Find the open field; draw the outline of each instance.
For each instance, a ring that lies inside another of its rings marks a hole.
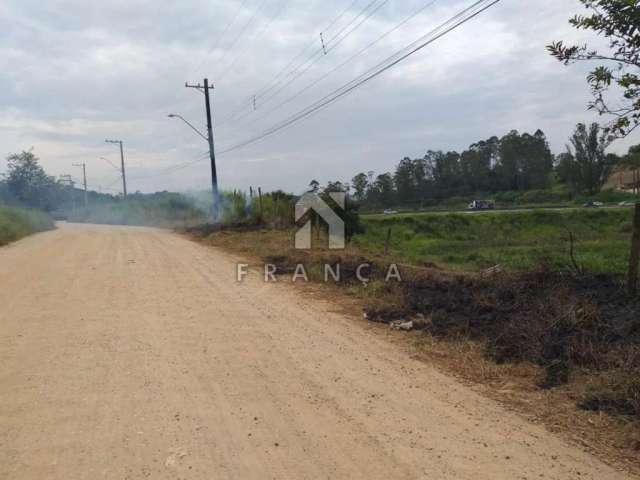
[[[31,234],[47,230],[54,228],[54,222],[47,214],[34,210],[0,206],[0,246],[5,245]]]
[[[574,237],[575,262],[588,272],[623,274],[627,269],[632,216],[632,210],[628,208],[608,208],[603,209],[575,209],[443,214],[409,214],[364,216],[363,220],[367,228],[366,234],[355,237],[355,244],[364,251],[379,254],[383,251],[388,229],[391,229],[390,255],[416,265],[435,264],[441,267],[473,271],[498,265],[511,270],[524,270],[546,265],[562,269],[574,269],[569,253],[571,247],[570,236]]]

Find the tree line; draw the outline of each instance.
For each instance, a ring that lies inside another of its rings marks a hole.
[[[37,156],[31,151],[24,151],[20,153],[11,154],[7,158],[7,171],[0,179],[0,204],[33,208],[48,212],[59,210],[69,210],[82,205],[84,198],[83,191],[67,183],[48,174],[40,164]],[[95,192],[89,192],[89,198],[92,203],[112,202],[116,200],[116,197]]]
[[[362,172],[353,177],[349,185],[331,181],[333,188],[349,191],[355,200],[365,208],[414,207],[433,205],[454,197],[464,197],[489,195],[501,192],[523,192],[533,190],[545,190],[555,184],[562,184],[570,195],[586,194],[591,195],[600,192],[616,165],[640,166],[640,147],[634,147],[623,158],[607,152],[611,140],[602,127],[595,123],[590,125],[578,124],[569,141],[566,151],[558,155],[552,154],[545,134],[540,129],[533,133],[512,131],[500,138],[496,136],[474,143],[462,152],[429,150],[423,157],[413,159],[405,156],[397,165],[394,171],[377,175],[373,172]],[[317,181],[310,184],[311,190],[317,187]]]

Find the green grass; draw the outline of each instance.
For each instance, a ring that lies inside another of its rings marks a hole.
[[[521,212],[495,212],[468,214],[402,214],[391,216],[368,216],[363,219],[367,229],[366,234],[357,236],[354,241],[361,249],[374,253],[382,252],[388,228],[392,230],[390,252],[393,256],[408,262],[418,264],[431,263],[453,269],[474,271],[498,265],[510,270],[525,270],[544,264],[559,268],[569,268],[571,262],[569,254],[569,230],[573,233],[575,240],[575,256],[579,264],[588,271],[596,273],[622,273],[626,271],[628,261],[632,215],[632,209],[625,208],[594,210],[540,210]]]
[[[0,246],[7,244],[34,233],[54,229],[54,224],[53,219],[43,212],[32,210],[0,206]]]

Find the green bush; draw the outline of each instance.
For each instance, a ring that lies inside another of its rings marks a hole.
[[[34,233],[54,229],[54,224],[53,219],[46,214],[40,211],[0,206],[0,245],[4,245]]]

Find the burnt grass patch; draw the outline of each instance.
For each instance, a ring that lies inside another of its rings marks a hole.
[[[481,345],[486,358],[498,364],[515,364],[523,362],[538,365],[543,374],[538,386],[543,389],[552,389],[569,383],[571,399],[584,410],[604,412],[640,422],[640,299],[627,296],[622,276],[611,274],[580,274],[567,270],[559,271],[545,263],[535,270],[515,272],[490,270],[482,274],[458,273],[440,269],[435,266],[398,265],[403,280],[384,282],[390,263],[385,257],[363,254],[357,247],[338,253],[327,250],[302,251],[291,248],[291,233],[266,231],[260,227],[240,225],[204,226],[188,231],[194,238],[241,253],[251,255],[259,262],[275,265],[275,274],[291,278],[298,264],[302,264],[310,282],[324,282],[324,265],[340,266],[340,282],[328,281],[329,285],[357,298],[368,320],[383,323],[413,320],[413,327],[443,340],[467,340]],[[369,264],[361,272],[368,280],[366,288],[357,277],[357,268],[363,264]]]
[[[578,369],[590,379],[578,404],[581,408],[640,418],[640,299],[627,296],[621,278],[609,275],[576,275],[544,270],[523,273],[499,273],[484,277],[459,274],[444,274],[439,271],[411,273],[399,284],[382,286],[391,295],[400,295],[400,300],[387,305],[383,302],[375,302],[364,311],[370,320],[386,323],[399,319],[420,318],[413,325],[441,338],[463,338],[482,342],[486,356],[497,363],[532,362],[544,369],[544,379],[538,386],[547,389],[568,383],[573,372]]]

